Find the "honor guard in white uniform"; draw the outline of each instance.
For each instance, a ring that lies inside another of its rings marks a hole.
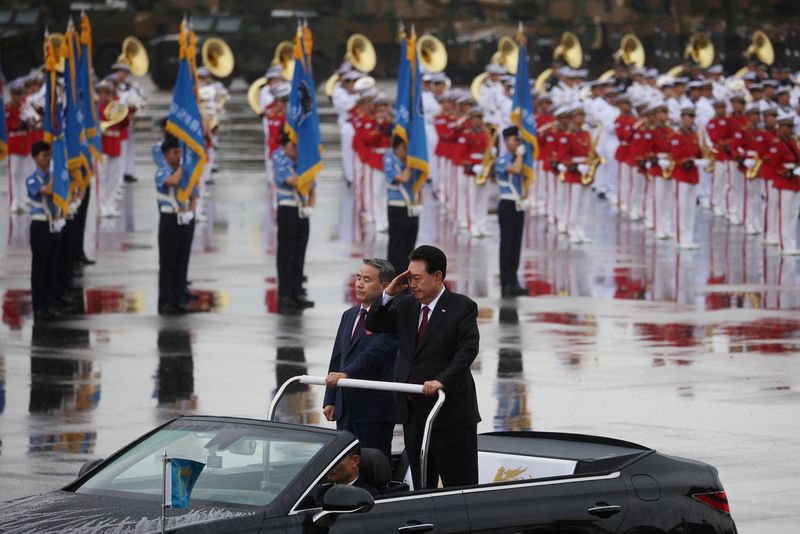
[[[125,63],[116,63],[112,65],[113,79],[120,102],[129,108],[129,125],[127,133],[127,139],[122,139],[122,161],[124,182],[131,183],[137,181],[134,168],[136,147],[136,135],[134,118],[141,115],[147,107],[147,102],[144,91],[138,83],[130,79],[130,67]]]
[[[429,177],[437,194],[442,188],[441,181],[432,158],[438,142],[438,136],[436,132],[435,121],[436,116],[441,112],[441,106],[438,100],[449,84],[449,80],[444,73],[424,74],[422,78],[423,84],[422,101],[425,123],[426,140],[429,165]]]
[[[478,104],[484,111],[484,120],[489,126],[496,127],[499,123],[499,119],[498,115],[499,111],[499,97],[503,91],[501,77],[507,73],[502,66],[495,64],[488,64],[485,70],[488,75],[486,80],[481,87],[480,94],[480,100]]]

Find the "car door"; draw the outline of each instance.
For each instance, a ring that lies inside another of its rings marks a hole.
[[[489,484],[463,490],[472,533],[531,533],[564,534],[605,533],[616,532],[625,514],[627,503],[625,488],[618,473],[608,475],[590,476],[538,481],[525,481],[496,484]]]
[[[436,513],[430,494],[415,494],[411,493],[399,498],[378,498],[372,509],[363,513],[345,514],[338,516],[334,524],[326,530],[311,526],[311,517],[320,509],[301,510],[286,518],[286,532],[308,533],[351,534],[398,533],[403,534],[438,534],[439,530],[436,524]]]

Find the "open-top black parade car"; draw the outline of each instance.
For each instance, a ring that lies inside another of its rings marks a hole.
[[[724,490],[714,467],[700,462],[671,457],[634,443],[594,436],[543,432],[498,432],[479,435],[479,484],[467,487],[410,489],[403,481],[408,463],[390,461],[377,450],[362,449],[361,476],[381,492],[376,498],[357,486],[335,486],[315,499],[328,471],[359,443],[351,433],[265,420],[204,416],[182,416],[149,432],[106,459],[83,466],[79,478],[59,491],[17,500],[0,506],[2,532],[156,532],[161,530],[162,474],[161,452],[205,463],[187,509],[166,511],[167,532],[329,532],[334,533],[509,532],[586,533],[590,532],[705,533],[736,533]],[[322,378],[306,377],[294,380],[320,384]],[[283,386],[272,405],[270,416],[284,390]],[[342,380],[341,386],[364,381]]]

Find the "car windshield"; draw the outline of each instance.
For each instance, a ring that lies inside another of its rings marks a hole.
[[[116,496],[158,501],[162,497],[162,455],[165,449],[169,457],[193,460],[205,464],[191,494],[190,503],[241,506],[265,506],[274,500],[298,473],[302,471],[313,456],[332,440],[335,436],[316,432],[237,423],[179,420],[151,435],[105,466],[77,489],[76,493]]]

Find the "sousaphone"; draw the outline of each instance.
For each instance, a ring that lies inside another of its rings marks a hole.
[[[683,53],[684,58],[690,59],[703,68],[707,68],[713,64],[715,52],[713,44],[708,36],[703,33],[695,33],[690,39]]]
[[[578,69],[582,65],[583,57],[582,47],[578,36],[572,32],[567,31],[562,34],[558,45],[554,48],[552,56],[554,60],[563,59],[572,69]]]
[[[432,35],[428,34],[424,34],[418,38],[416,45],[420,61],[421,68],[424,72],[433,73],[443,72],[447,65],[448,56],[444,45],[439,39]]]
[[[369,39],[363,34],[355,33],[348,38],[344,60],[349,62],[355,69],[365,74],[367,74],[373,70],[377,62],[377,56],[374,47]],[[339,76],[336,72],[327,79],[325,86],[325,94],[329,97],[331,97]]]
[[[123,121],[127,116],[129,111],[128,107],[123,104],[118,100],[112,100],[104,109],[102,119],[101,117],[100,126],[101,132],[105,132],[109,128]]]
[[[762,30],[756,30],[752,36],[752,41],[745,52],[745,57],[749,58],[754,55],[756,56],[758,60],[767,65],[773,65],[775,57],[774,49],[770,39]]]
[[[145,46],[140,40],[133,36],[128,36],[123,41],[121,47],[121,52],[117,59],[117,63],[124,63],[129,66],[131,74],[138,77],[145,76],[149,69],[149,58]]]
[[[233,72],[235,64],[233,52],[228,44],[222,39],[215,37],[209,37],[204,40],[201,50],[202,65],[214,76],[218,78],[226,78]]]
[[[500,37],[496,51],[491,58],[490,63],[502,66],[505,70],[511,74],[516,74],[519,53],[519,49],[518,45],[514,39],[508,36]],[[470,91],[473,98],[479,102],[482,87],[488,77],[488,73],[483,72],[474,78],[470,85]]]
[[[624,35],[621,39],[619,49],[613,55],[614,60],[628,66],[633,65],[638,68],[645,66],[645,51],[643,45],[636,35],[630,33]]]

